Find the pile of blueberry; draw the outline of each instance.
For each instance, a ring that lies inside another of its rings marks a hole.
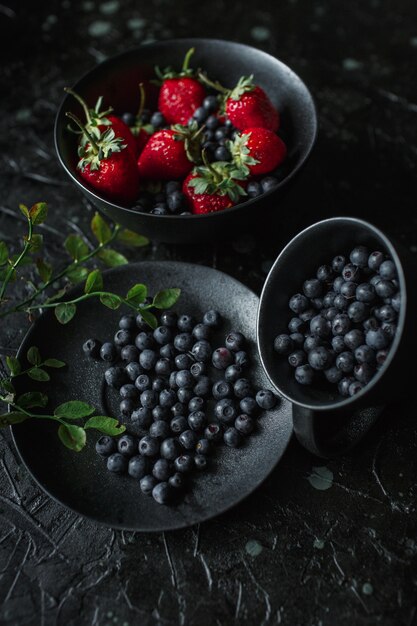
[[[210,342],[223,321],[218,311],[210,310],[204,314],[202,322],[198,323],[188,314],[179,315],[171,310],[160,313],[159,326],[153,332],[140,316],[125,315],[120,318],[119,327],[112,342],[101,343],[95,339],[86,340],[83,347],[84,353],[93,358],[100,358],[110,364],[104,375],[107,384],[117,390],[120,396],[120,418],[135,427],[137,435],[125,434],[118,438],[103,435],[96,443],[97,453],[106,459],[108,471],[121,474],[128,473],[139,481],[142,492],[153,497],[159,503],[166,504],[174,501],[185,485],[185,478],[193,469],[204,470],[208,465],[208,457],[216,443],[223,442],[231,447],[238,447],[255,428],[257,418],[262,410],[273,409],[277,399],[270,390],[255,390],[245,373],[249,364],[245,338],[241,332],[232,331],[226,334],[224,346],[213,349]]]
[[[401,303],[398,278],[394,262],[385,254],[379,251],[370,253],[365,246],[357,246],[351,252],[348,259],[341,255],[335,257],[329,265],[323,265],[318,268],[315,278],[306,280],[303,285],[303,293],[297,293],[290,298],[289,307],[294,315],[288,325],[289,334],[280,334],[275,338],[274,349],[278,354],[287,356],[289,364],[295,368],[295,378],[299,384],[308,385],[319,381],[320,377],[337,386],[341,396],[352,396],[359,392],[372,378],[384,363],[396,332],[398,315]]]

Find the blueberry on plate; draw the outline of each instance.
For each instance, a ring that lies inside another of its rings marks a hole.
[[[134,384],[125,384],[120,387],[119,393],[121,398],[124,399],[136,399],[138,396],[138,391]]]
[[[352,352],[345,351],[337,355],[335,364],[337,369],[344,373],[348,373],[352,372],[355,364],[355,360],[354,356]]]
[[[119,407],[120,414],[125,417],[131,417],[131,416],[137,405],[136,401],[131,398],[126,398],[121,401]]]
[[[208,466],[208,461],[206,456],[202,454],[196,454],[194,458],[194,464],[196,468],[200,471],[201,471],[205,470]]]
[[[178,435],[179,434],[188,429],[189,425],[187,419],[183,416],[179,416],[175,417],[171,420],[170,424],[170,428],[173,433]]]
[[[191,333],[195,325],[195,321],[193,317],[191,315],[183,314],[178,318],[177,325],[178,330],[182,333]]]
[[[190,427],[193,431],[197,431],[201,430],[205,426],[207,422],[206,415],[202,410],[192,411],[188,416],[188,423]]]
[[[148,390],[152,388],[152,382],[150,376],[147,374],[146,374],[141,373],[135,381],[134,387],[141,393],[146,390]]]
[[[288,356],[288,360],[289,364],[293,367],[297,367],[306,363],[307,357],[306,353],[304,352],[305,351],[300,349],[293,352]]]
[[[288,355],[294,348],[294,344],[289,335],[287,334],[280,334],[275,337],[274,344],[274,349],[278,354],[283,355]]]
[[[338,255],[333,258],[333,259],[331,264],[332,268],[335,273],[340,273],[343,269],[346,264],[346,259],[343,255]]]
[[[191,356],[187,353],[182,353],[175,356],[175,367],[179,370],[185,370],[190,369],[194,362],[194,361]]]
[[[161,324],[170,328],[177,328],[178,316],[174,311],[168,310],[167,311],[163,311],[160,316],[160,322]]]
[[[158,439],[164,439],[169,437],[171,430],[170,425],[166,421],[160,420],[155,420],[150,426],[149,431],[149,435]]]
[[[377,271],[382,263],[385,259],[385,255],[381,252],[379,251],[375,251],[369,255],[368,262],[368,266],[371,270],[376,271]]]
[[[152,496],[158,504],[168,504],[172,501],[173,495],[172,488],[168,482],[160,482],[153,488],[152,492]]]
[[[257,392],[256,397],[256,401],[261,409],[266,410],[271,410],[276,405],[277,399],[273,392],[269,390],[262,389]]]
[[[213,351],[211,346],[209,342],[205,340],[200,340],[195,343],[192,347],[191,351],[193,356],[197,361],[205,363],[209,362],[212,356]]]
[[[176,384],[178,388],[187,388],[191,389],[195,386],[195,382],[196,382],[194,378],[189,370],[181,370],[177,372],[176,377]]]
[[[234,425],[235,429],[241,434],[245,435],[249,435],[254,430],[255,426],[255,422],[249,415],[245,414],[237,415]]]
[[[221,426],[217,423],[211,423],[205,428],[204,433],[204,437],[211,442],[216,442],[221,440],[222,438],[223,431]]]
[[[192,348],[194,344],[194,339],[190,332],[183,332],[176,335],[173,342],[176,349],[180,352],[189,352]]]
[[[219,328],[221,325],[222,321],[222,317],[220,313],[218,311],[214,310],[210,310],[205,313],[204,314],[203,319],[203,323],[212,328]]]
[[[139,407],[131,413],[131,421],[142,429],[146,429],[151,425],[152,421],[152,414],[150,409],[143,407]]]
[[[195,447],[195,450],[197,454],[202,454],[206,455],[211,453],[212,447],[210,442],[208,439],[202,438],[197,443]]]
[[[216,400],[220,400],[224,398],[233,398],[233,389],[232,385],[224,380],[220,380],[215,382],[212,388],[212,397]]]
[[[295,378],[298,383],[304,385],[309,385],[313,383],[314,377],[314,370],[310,365],[306,364],[298,367],[295,370]]]
[[[155,457],[159,452],[160,448],[160,444],[157,438],[148,435],[146,435],[140,439],[138,446],[139,453],[144,456],[151,457]]]
[[[173,333],[171,329],[167,326],[162,325],[156,328],[153,332],[153,336],[155,340],[158,344],[162,346],[167,344],[171,342],[173,337]]]
[[[132,338],[133,340],[132,334],[131,332],[125,329],[120,329],[115,333],[114,340],[114,344],[117,346],[121,348],[132,343]]]
[[[303,289],[304,293],[307,298],[316,298],[321,296],[323,291],[323,286],[321,282],[317,279],[308,279],[303,284]]]
[[[107,384],[115,388],[120,388],[126,381],[126,373],[124,368],[118,366],[114,366],[107,369],[104,374],[104,377]]]
[[[158,359],[158,353],[151,349],[144,349],[141,353],[139,357],[139,362],[143,369],[148,371],[154,368]]]
[[[173,460],[181,454],[182,448],[180,444],[177,439],[171,438],[166,438],[161,444],[160,451],[161,457],[162,457],[168,460]]]
[[[338,386],[338,390],[341,395],[345,397],[349,397],[349,388],[352,383],[357,382],[353,377],[344,377],[339,381]]]
[[[150,389],[143,391],[140,395],[140,401],[143,407],[152,409],[156,407],[158,404],[158,393],[151,389]]]
[[[369,251],[365,246],[359,245],[352,250],[349,257],[352,264],[356,266],[364,268],[368,266],[369,255]]]
[[[235,358],[234,363],[242,368],[244,368],[249,365],[250,361],[249,354],[245,351],[239,351],[235,353]]]
[[[327,379],[327,381],[333,384],[337,384],[343,377],[343,372],[335,366],[333,366],[323,371],[326,379]]]
[[[397,276],[396,268],[394,262],[391,260],[384,260],[379,267],[379,274],[383,280],[392,280],[396,278]]]
[[[297,316],[304,311],[309,308],[309,301],[307,297],[301,293],[297,293],[290,298],[289,303],[289,307]]]
[[[206,363],[200,362],[196,362],[192,364],[190,368],[190,372],[194,378],[198,378],[201,376],[205,375],[207,370],[207,366]]]
[[[116,348],[114,344],[110,342],[106,342],[104,343],[103,343],[100,349],[100,358],[104,361],[108,362],[112,362],[116,360],[118,355],[117,349]]]
[[[382,328],[379,328],[375,330],[369,330],[366,334],[365,339],[367,345],[377,351],[387,348],[389,344],[389,339],[387,335]]]
[[[177,472],[171,476],[168,480],[169,485],[174,489],[179,490],[184,488],[186,483],[184,477],[181,473]]]
[[[128,465],[127,457],[117,452],[110,455],[107,460],[107,469],[111,472],[121,474],[126,472]]]
[[[240,400],[239,405],[240,410],[245,414],[252,417],[256,417],[259,414],[260,408],[255,398],[249,396]]]
[[[172,468],[170,462],[167,460],[162,458],[157,460],[154,465],[152,471],[153,476],[160,481],[166,481],[172,474]]]
[[[135,345],[127,345],[127,346],[122,347],[120,355],[122,360],[128,362],[137,361],[139,357],[139,351]]]
[[[180,402],[187,405],[194,395],[194,391],[190,388],[183,387],[178,389],[177,393],[177,397],[179,401]]]
[[[154,488],[158,483],[157,479],[153,476],[149,474],[140,479],[140,487],[142,492],[146,495],[151,495]]]
[[[137,442],[136,438],[129,434],[123,434],[118,440],[117,444],[118,452],[128,457],[132,456],[136,453],[137,449]]]
[[[226,347],[233,352],[238,352],[242,350],[245,346],[246,340],[244,336],[241,332],[235,331],[231,331],[226,335],[225,342]]]
[[[194,385],[193,390],[194,395],[204,398],[208,398],[210,395],[212,386],[212,382],[208,376],[200,376],[196,381],[195,387]]]
[[[129,475],[136,479],[141,479],[148,473],[149,465],[146,457],[140,455],[136,455],[131,457],[129,461],[128,467],[128,471]]]
[[[135,341],[135,345],[140,352],[147,349],[151,349],[155,347],[155,343],[152,333],[143,331],[136,336]]]
[[[184,473],[191,472],[194,466],[194,462],[193,457],[189,454],[183,454],[179,456],[174,460],[174,467],[177,472]]]
[[[231,447],[235,448],[240,446],[242,442],[242,439],[241,435],[235,427],[230,427],[225,430],[223,437],[225,443],[230,447]]]
[[[85,341],[82,347],[85,355],[92,358],[97,359],[100,357],[100,350],[102,345],[100,341],[94,338],[90,338]]]
[[[243,368],[239,365],[232,364],[226,368],[224,376],[227,383],[235,383],[238,379],[242,377],[243,372]]]
[[[236,398],[241,399],[248,397],[254,397],[254,391],[251,383],[248,379],[242,378],[236,381],[233,388]]]
[[[195,396],[189,401],[188,406],[189,412],[192,412],[205,409],[206,404],[206,400],[201,397]]]
[[[99,455],[103,457],[107,457],[111,454],[116,451],[117,447],[115,439],[107,435],[103,435],[97,440],[95,447],[96,451]]]
[[[127,376],[131,381],[135,381],[139,375],[140,376],[143,372],[143,369],[137,361],[135,361],[128,363],[124,368]]]
[[[237,409],[234,400],[226,398],[217,402],[214,408],[214,413],[216,418],[220,421],[227,424],[234,422],[237,415]]]
[[[154,373],[155,371],[156,376],[160,377],[165,376],[163,377],[168,377],[172,371],[173,369],[173,365],[172,361],[168,358],[161,358],[157,360],[157,361],[154,368]]]
[[[192,334],[194,338],[198,341],[204,340],[208,341],[212,335],[212,331],[211,327],[206,324],[200,323],[193,328]]]

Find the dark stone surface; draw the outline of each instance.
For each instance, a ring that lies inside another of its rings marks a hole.
[[[351,455],[327,463],[311,457],[294,441],[274,473],[254,495],[230,513],[200,527],[159,536],[125,533],[97,527],[55,504],[31,483],[18,461],[7,434],[2,434],[0,460],[0,623],[9,625],[208,624],[250,624],[395,626],[416,624],[417,548],[415,407],[404,404],[388,408],[376,427]],[[272,260],[289,237],[303,226],[328,215],[355,215],[369,219],[417,251],[415,196],[417,88],[412,69],[417,61],[417,8],[414,1],[370,0],[303,2],[209,3],[197,5],[188,1],[112,2],[66,1],[0,3],[2,62],[0,74],[1,112],[0,121],[1,237],[10,243],[23,224],[14,212],[19,202],[48,201],[50,208],[47,254],[58,263],[61,257],[64,232],[87,232],[92,210],[68,183],[55,158],[52,142],[53,121],[63,87],[104,57],[151,38],[178,36],[218,36],[255,44],[280,57],[306,81],[316,98],[321,126],[319,141],[308,168],[280,211],[280,228],[265,224],[265,234],[249,234],[227,244],[190,248],[156,245],[130,255],[130,259],[176,259],[204,263],[228,272],[259,292]],[[23,318],[0,325],[1,354],[13,353],[26,330]],[[318,491],[311,483],[311,472],[321,474]]]

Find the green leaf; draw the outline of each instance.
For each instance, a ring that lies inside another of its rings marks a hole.
[[[144,302],[147,296],[147,287],[142,284],[136,284],[127,292],[126,298],[129,302],[135,306],[138,306]]]
[[[67,237],[64,243],[65,248],[74,260],[78,261],[79,260],[88,254],[88,247],[84,240],[78,235],[72,234]]]
[[[66,366],[66,363],[60,360],[53,358],[45,359],[44,366],[51,368],[61,368]]]
[[[46,220],[48,212],[48,208],[46,202],[40,202],[30,207],[29,214],[32,221],[33,225],[37,225],[41,224]]]
[[[66,275],[72,283],[76,284],[85,280],[89,272],[87,268],[78,265],[74,265],[67,270]]]
[[[146,323],[153,329],[157,328],[158,324],[158,321],[154,314],[152,313],[148,310],[140,310],[140,314]]]
[[[19,407],[27,409],[27,408],[42,407],[42,408],[46,406],[48,402],[48,395],[38,392],[28,392],[23,394],[17,398],[16,403]]]
[[[84,428],[78,426],[72,425],[66,425],[60,424],[58,431],[58,435],[62,443],[68,448],[72,450],[77,452],[81,451],[84,447],[86,443],[86,434]]]
[[[99,251],[98,256],[104,263],[107,267],[115,267],[127,264],[129,260],[125,256],[113,249],[109,248],[105,248]]]
[[[58,304],[54,310],[57,320],[62,324],[66,324],[71,321],[74,316],[76,312],[77,306],[73,303],[62,303]]]
[[[37,258],[39,259],[36,259],[36,265],[38,273],[42,281],[45,283],[49,281],[52,275],[52,268],[51,264],[50,264],[41,258]]]
[[[78,419],[89,416],[95,411],[94,407],[82,401],[75,400],[73,401],[69,401],[58,406],[54,411],[54,415],[58,417],[70,419]]]
[[[36,346],[31,346],[33,347],[30,347],[27,353],[27,359],[30,364],[34,365],[38,365],[42,362],[41,356],[39,350]]]
[[[30,417],[26,415],[17,411],[12,412],[0,415],[0,428],[2,428],[25,421]]]
[[[9,379],[8,380],[7,378],[0,381],[0,388],[1,386],[4,390],[13,395],[15,394],[15,389],[12,383]]]
[[[104,294],[100,296],[100,300],[103,305],[113,310],[115,310],[119,308],[122,302],[121,298],[115,294]]]
[[[110,240],[112,236],[112,232],[109,226],[99,213],[95,213],[91,223],[91,229],[96,238],[101,244],[105,244]]]
[[[34,233],[36,234],[32,234],[31,240],[29,246],[29,252],[32,253],[36,253],[40,251],[42,247],[43,243],[43,235]]]
[[[103,279],[100,270],[97,269],[90,272],[87,278],[84,289],[84,293],[89,293],[97,291],[101,291],[103,288]]]
[[[48,298],[45,300],[45,304],[48,304],[56,301],[63,297],[67,293],[68,289],[68,287],[65,287],[61,289],[56,293],[52,296]]]
[[[159,291],[155,296],[153,302],[153,307],[160,309],[167,309],[171,307],[176,303],[180,296],[181,292],[180,288],[173,288]]]
[[[19,268],[26,266],[32,265],[33,261],[34,260],[27,256],[25,256],[19,260]],[[11,260],[14,264],[18,259],[20,255],[21,254],[15,254],[10,257],[10,262]]]
[[[19,361],[16,357],[10,356],[6,356],[6,362],[9,369],[12,377],[18,375],[21,371],[21,366]]]
[[[126,229],[122,229],[117,235],[117,240],[127,246],[137,247],[141,247],[145,246],[149,244],[149,239],[133,231]]]
[[[49,375],[46,371],[41,368],[36,367],[32,367],[27,373],[30,378],[37,381],[45,382],[50,380],[50,376]]]
[[[29,210],[26,205],[22,204],[19,204],[19,208],[23,215],[28,219],[30,219],[30,215]]]
[[[94,416],[89,418],[84,425],[84,429],[95,429],[103,433],[111,436],[115,436],[121,434],[126,430],[125,426],[119,423],[117,419],[112,418],[105,416]]]
[[[0,243],[0,266],[4,265],[7,263],[9,254],[7,246],[2,240]]]

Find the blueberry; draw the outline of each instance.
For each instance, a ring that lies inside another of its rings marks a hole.
[[[375,372],[375,365],[368,363],[358,363],[354,368],[354,375],[357,380],[363,384],[367,384],[372,378]]]
[[[173,370],[173,364],[171,360],[167,358],[161,358],[156,361],[154,369],[155,373],[157,376],[161,376],[168,377]]]
[[[351,324],[350,320],[347,314],[339,313],[334,318],[332,322],[332,329],[333,335],[344,335],[350,330]]]
[[[213,328],[219,328],[222,322],[222,318],[220,313],[218,311],[214,310],[210,310],[205,313],[203,317],[203,323]]]
[[[226,162],[232,160],[232,156],[229,150],[224,146],[219,146],[215,151],[214,155],[217,162],[218,161],[222,161]]]
[[[215,134],[215,139],[218,143],[219,142],[226,137],[228,133],[228,129],[224,127],[220,127],[216,129]]]
[[[192,336],[189,332],[183,332],[175,336],[174,341],[174,345],[176,349],[180,352],[187,352],[191,350],[193,346],[194,340]]]
[[[332,307],[334,303],[334,299],[336,295],[337,294],[333,291],[330,291],[324,295],[323,300],[323,306],[326,308]]]
[[[257,392],[256,397],[256,401],[261,409],[266,410],[271,410],[276,405],[277,401],[276,397],[271,390],[266,390],[262,389]]]
[[[197,411],[202,410],[205,408],[206,402],[202,397],[194,397],[189,401],[188,406],[189,412]]]
[[[174,460],[174,467],[176,471],[182,474],[191,472],[194,467],[194,460],[192,456],[188,454],[182,454]]]
[[[310,322],[310,334],[314,335],[324,339],[328,337],[331,333],[331,326],[329,322],[324,318],[320,315],[316,315]]]
[[[355,282],[349,281],[351,282],[345,282],[341,285],[340,292],[341,295],[348,299],[353,299],[351,298],[355,297],[357,285]]]
[[[313,369],[317,370],[321,370],[328,369],[332,365],[333,359],[333,355],[325,346],[319,346],[311,350],[308,355],[308,360],[309,364]],[[297,375],[297,370],[300,368],[297,368],[296,373]]]
[[[175,404],[177,400],[177,396],[174,390],[172,389],[165,389],[167,390],[162,390],[159,395],[159,404],[163,407],[165,407],[172,408]],[[177,373],[174,373],[176,378]]]
[[[323,345],[323,340],[316,336],[312,335],[306,335],[305,338],[303,345],[303,351],[308,352],[312,349],[317,347],[321,345]]]
[[[374,317],[370,317],[363,322],[363,327],[365,331],[372,330],[376,330],[380,327],[379,326],[378,320]]]
[[[220,425],[216,423],[211,423],[205,428],[204,432],[204,436],[207,440],[216,442],[221,440],[222,438],[222,429]]]
[[[186,405],[182,404],[181,402],[177,402],[172,406],[171,411],[173,417],[181,416],[185,414],[186,412]]]
[[[159,353],[162,358],[174,359],[177,353],[177,352],[172,342],[160,347]]]
[[[152,422],[152,415],[151,410],[143,407],[140,407],[132,412],[131,417],[131,421],[141,428],[144,429],[148,428]]]
[[[392,281],[382,279],[375,285],[375,291],[378,296],[382,298],[388,298],[392,296],[396,293],[397,289]]]
[[[117,350],[114,344],[109,342],[106,342],[102,344],[100,351],[100,356],[103,361],[112,362],[116,360],[118,355]]]
[[[394,262],[391,260],[386,260],[382,262],[382,263],[379,267],[379,274],[383,280],[392,280],[396,278],[397,276],[396,268]]]
[[[136,320],[134,316],[132,315],[124,315],[120,318],[119,323],[119,328],[122,329],[134,331],[136,330]]]
[[[168,480],[168,484],[175,490],[180,490],[184,488],[185,486],[185,480],[183,475],[177,472],[171,476]]]
[[[125,112],[120,116],[122,121],[128,126],[131,127],[135,125],[136,118],[134,114],[130,112]]]
[[[212,451],[212,446],[209,440],[202,438],[203,439],[199,439],[195,447],[195,450],[197,454],[201,454],[206,455],[211,453]]]
[[[346,263],[346,258],[343,256],[339,255],[334,257],[331,264],[332,268],[335,273],[340,273],[343,269]]]
[[[193,328],[192,334],[193,336],[197,341],[204,340],[208,341],[211,337],[212,331],[211,327],[206,324],[200,323]]]
[[[191,315],[183,314],[185,315],[181,315],[178,319],[177,326],[179,330],[183,333],[191,333],[195,324],[195,322]],[[208,322],[203,322],[206,323]]]
[[[170,425],[171,431],[175,434],[179,434],[184,431],[188,429],[188,424],[187,419],[183,416],[179,416],[175,417],[171,420]]]
[[[262,190],[262,193],[267,193],[271,191],[272,191],[278,187],[280,181],[275,177],[273,176],[269,176],[262,178],[260,182]]]
[[[368,249],[364,246],[360,246],[362,245],[356,247],[351,251],[350,256],[350,260],[353,265],[364,268],[368,266],[369,253]]]
[[[346,347],[343,336],[334,336],[331,342],[334,352],[339,353],[344,352]]]
[[[288,324],[288,330],[289,330],[291,334],[300,332],[304,332],[304,330],[306,326],[305,321],[298,317],[293,317]],[[316,313],[313,309],[314,313],[313,318],[316,314]],[[309,318],[312,319],[312,317]]]
[[[152,370],[155,366],[158,359],[157,353],[153,350],[149,349],[144,349],[141,353],[139,357],[139,362],[142,367],[147,371]]]
[[[138,377],[135,381],[135,386],[138,391],[141,392],[148,390],[152,388],[152,382],[150,377],[146,374],[142,374],[138,376]]]
[[[333,366],[328,369],[323,371],[326,378],[329,382],[333,384],[337,384],[341,379],[343,375],[342,371],[335,366]]]
[[[158,402],[158,393],[152,389],[148,389],[148,390],[143,391],[140,396],[140,401],[143,407],[152,409],[157,406]]]
[[[166,121],[162,113],[158,111],[157,111],[152,114],[152,115],[150,119],[150,124],[156,129],[163,127],[166,123]]]
[[[397,314],[393,307],[389,304],[385,304],[375,311],[375,316],[380,320],[384,322],[392,322],[396,320],[397,316]]]
[[[350,263],[346,264],[342,271],[342,276],[345,282],[346,281],[350,281],[357,282],[357,281],[360,276],[360,270],[357,266],[352,264],[353,263]]]
[[[237,380],[242,377],[242,373],[243,371],[242,367],[238,365],[232,364],[226,368],[224,376],[226,381],[226,382],[233,383]],[[290,340],[290,344],[293,345],[292,341],[289,337],[288,335],[284,335]],[[274,342],[274,346],[275,348],[275,344]]]
[[[386,359],[388,355],[388,351],[384,349],[383,350],[379,350],[376,354],[376,361],[378,369],[384,364]]]
[[[299,348],[302,349],[304,344],[305,339],[305,335],[303,333],[299,332],[297,333],[292,333],[290,336],[294,344],[295,348]]]
[[[235,353],[234,357],[234,361],[235,365],[242,367],[240,368],[244,368],[248,365],[249,365],[250,361],[249,357],[246,351],[239,351]]]
[[[207,118],[206,123],[206,128],[211,131],[216,129],[219,125],[219,120],[215,115],[211,115]],[[203,101],[203,105],[204,107],[204,103]],[[216,102],[216,106],[217,108],[217,104]]]
[[[100,350],[102,345],[100,341],[94,338],[90,338],[84,342],[82,348],[85,355],[95,359],[100,357]]]
[[[130,417],[136,406],[136,404],[134,400],[130,398],[121,401],[119,407],[120,414],[125,417]]]
[[[204,471],[207,467],[208,465],[208,461],[205,455],[201,454],[196,454],[194,458],[194,464],[196,468],[200,471]]]
[[[127,457],[117,452],[110,455],[107,459],[107,469],[111,472],[121,474],[126,472],[128,465]]]
[[[208,110],[203,107],[199,107],[194,111],[193,116],[193,118],[199,123],[201,123],[205,121],[208,115]]]
[[[180,403],[187,405],[192,398],[194,394],[193,390],[190,388],[181,387],[183,388],[178,389],[177,393],[177,397]]]
[[[369,283],[363,283],[357,286],[356,293],[356,299],[361,302],[368,304],[372,303],[375,299],[375,287]]]
[[[212,356],[213,351],[211,346],[209,342],[205,340],[201,340],[196,342],[193,346],[191,351],[193,356],[197,360],[205,363],[209,362]]]
[[[169,460],[173,460],[180,455],[182,450],[180,445],[177,439],[171,438],[167,438],[161,443],[160,452],[161,457]]]
[[[235,448],[240,446],[242,442],[242,438],[241,435],[235,427],[228,427],[224,433],[223,438],[225,443],[230,447],[231,447]]]
[[[171,412],[169,408],[167,407],[163,407],[159,405],[156,405],[152,410],[152,418],[156,421],[168,421],[171,417]]]
[[[303,284],[303,290],[305,295],[309,298],[313,298],[320,297],[322,294],[323,286],[321,282],[317,279],[308,279]]]
[[[261,185],[258,181],[250,181],[247,186],[246,189],[247,194],[250,198],[254,198],[258,197],[263,193]]]
[[[359,323],[364,321],[368,317],[369,313],[369,308],[364,302],[354,301],[348,306],[347,313],[350,319],[355,323]]]
[[[200,410],[197,410],[190,413],[188,417],[188,424],[193,431],[198,431],[205,427],[206,423],[207,423],[206,416],[204,412]]]
[[[239,433],[243,435],[248,435],[253,431],[255,427],[255,423],[253,419],[249,415],[245,414],[241,414],[236,418],[234,426]]]
[[[389,322],[383,322],[381,326],[382,329],[388,337],[391,342],[393,340],[395,336],[397,331],[397,327],[395,323]]]
[[[336,295],[340,293],[341,286],[343,285],[345,281],[342,276],[337,276],[333,282],[333,291]]]
[[[173,335],[172,330],[167,326],[162,325],[156,328],[153,332],[153,336],[156,342],[160,345],[165,345],[171,342]]]
[[[311,307],[300,313],[299,318],[302,322],[310,322],[312,318],[316,316],[317,315],[317,311],[315,308]],[[303,327],[300,323],[299,326],[299,330],[303,332]],[[294,320],[293,324],[298,324]],[[312,302],[318,299],[313,299],[315,300],[311,300],[311,303]],[[292,318],[293,320],[298,318]],[[297,332],[297,330],[294,331]]]
[[[377,271],[381,264],[384,260],[385,259],[385,255],[381,252],[379,251],[375,251],[369,255],[368,262],[368,266],[371,270],[376,271]]]
[[[152,333],[143,331],[136,336],[135,340],[135,344],[138,350],[142,351],[146,349],[151,349],[155,347],[155,341],[153,337]]]
[[[171,465],[168,460],[162,458],[157,460],[153,466],[152,473],[155,478],[160,481],[166,481],[171,476],[172,472]]]
[[[364,336],[362,331],[358,329],[353,329],[344,335],[345,346],[351,350],[355,350],[358,347],[364,343]]]
[[[322,282],[329,283],[333,280],[334,274],[332,267],[328,265],[323,265],[318,268],[316,275],[317,279],[321,281]]]
[[[140,487],[142,492],[146,495],[151,495],[154,488],[158,483],[157,478],[156,480],[154,476],[148,474],[144,476],[144,477],[140,479]]]
[[[198,379],[200,377],[206,374],[207,369],[207,365],[205,363],[201,362],[196,362],[192,364],[190,368],[190,372],[194,378]]]
[[[172,371],[169,377],[168,384],[169,388],[173,390],[177,389],[176,378],[177,371]]]
[[[334,300],[334,305],[338,310],[342,310],[343,311],[347,309],[349,303],[348,302],[347,298],[341,294],[337,294]]]
[[[187,450],[193,450],[195,447],[198,440],[198,438],[196,434],[193,430],[184,430],[179,436],[179,441],[182,446]]]
[[[352,372],[355,364],[355,360],[353,354],[346,351],[339,354],[336,358],[336,366],[341,372],[348,373]]]
[[[148,435],[146,435],[139,440],[138,449],[140,453],[144,456],[151,457],[158,455],[160,448],[160,444],[157,438]]]
[[[133,456],[137,449],[137,440],[132,435],[128,434],[123,434],[118,440],[117,444],[118,452],[123,455],[129,457]]]
[[[233,355],[229,349],[225,347],[222,347],[215,350],[212,355],[212,362],[213,366],[217,369],[225,369],[233,363],[234,359]]]
[[[177,314],[173,311],[169,310],[162,312],[160,318],[160,323],[164,326],[166,326],[170,328],[176,328],[177,326],[178,318]]]
[[[256,417],[259,413],[259,406],[255,398],[251,397],[245,397],[240,400],[239,404],[239,408],[242,412],[242,413],[247,415],[251,417]]]
[[[401,296],[400,292],[397,292],[391,299],[391,305],[397,313],[400,311],[401,301]]]
[[[114,344],[119,347],[123,347],[127,345],[131,344],[133,338],[131,332],[125,329],[120,329],[115,333],[114,338]]]
[[[380,274],[375,274],[370,278],[369,283],[375,287],[382,279],[379,275]]]
[[[120,388],[126,381],[126,373],[123,367],[114,366],[107,369],[104,374],[104,377],[107,384],[115,388]]]
[[[339,312],[339,311],[336,307],[332,306],[324,310],[324,316],[326,320],[331,321],[332,321]]]
[[[185,203],[185,195],[180,191],[175,191],[167,195],[167,204],[168,208],[171,213],[177,213],[184,207]]]
[[[254,393],[252,385],[248,379],[242,378],[236,381],[233,388],[236,398],[242,399],[248,396],[250,397],[254,396]]]
[[[139,363],[135,361],[128,363],[125,368],[125,373],[126,371],[127,376],[130,380],[134,381],[138,378],[137,377],[141,375],[143,371],[143,369]]]
[[[364,384],[358,381],[353,381],[349,386],[348,393],[349,391],[349,396],[352,396],[356,394],[363,389]]]
[[[307,356],[304,350],[299,349],[291,353],[288,357],[288,361],[291,366],[295,368],[306,363],[307,359]]]
[[[121,387],[120,388],[119,392],[122,399],[136,399],[138,396],[138,391],[135,386],[136,385],[130,384],[126,384]]]
[[[215,400],[220,400],[224,398],[233,398],[233,388],[231,384],[223,380],[218,380],[220,381],[215,382],[212,388],[212,395]]]
[[[237,415],[237,411],[235,402],[232,399],[226,398],[217,402],[214,408],[214,414],[218,420],[224,423],[233,423]]]
[[[370,330],[366,332],[365,340],[367,345],[377,351],[387,348],[389,344],[389,339],[383,329],[379,328],[375,330]]]
[[[147,473],[149,468],[148,466],[148,462],[146,457],[139,455],[137,455],[130,458],[128,465],[128,471],[129,475],[136,479],[142,479]]]
[[[244,336],[241,332],[235,331],[230,331],[227,335],[225,339],[225,344],[227,349],[231,350],[233,352],[237,352],[242,351],[245,346],[246,341]]]
[[[344,377],[339,381],[338,386],[338,390],[341,395],[345,397],[349,396],[349,388],[352,383],[356,380],[352,377]]]
[[[195,380],[190,371],[186,370],[181,370],[177,372],[176,377],[176,381],[177,387],[182,388],[182,387],[189,388],[193,388],[195,384]]]
[[[167,438],[170,434],[170,425],[166,421],[158,420],[152,423],[149,429],[149,436],[159,439],[163,439]]]
[[[116,442],[112,437],[106,435],[102,435],[97,441],[95,447],[96,451],[100,456],[107,457],[111,454],[115,452],[117,447]]]
[[[317,311],[321,311],[323,308],[323,298],[319,297],[318,298],[314,298],[310,300],[316,312]]]

